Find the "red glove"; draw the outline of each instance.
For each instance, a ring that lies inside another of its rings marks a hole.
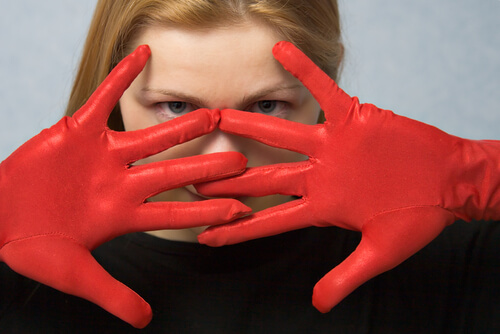
[[[201,110],[151,128],[132,132],[115,132],[106,127],[108,116],[124,91],[141,71],[150,56],[148,46],[141,46],[114,69],[81,109],[72,118],[66,117],[50,128],[43,131],[18,149],[0,165],[0,259],[16,272],[67,293],[79,296],[93,302],[132,325],[141,328],[148,324],[152,316],[151,308],[140,296],[110,276],[92,257],[90,250],[119,235],[137,231],[184,228],[228,222],[248,212],[249,208],[232,199],[226,199],[189,203],[176,203],[146,202],[147,198],[162,191],[202,181],[206,181],[242,172],[247,160],[236,152],[186,158],[131,167],[133,162],[212,131],[220,119],[218,111]]]
[[[198,237],[200,242],[213,246],[236,243],[309,226],[336,226],[362,232],[362,239],[356,250],[346,259],[318,282],[313,292],[313,305],[322,312],[327,312],[361,284],[375,276],[396,266],[430,242],[448,225],[458,219],[500,220],[500,141],[471,141],[449,135],[433,127],[392,113],[369,104],[360,104],[357,98],[352,98],[345,93],[305,55],[288,42],[279,42],[273,50],[276,59],[308,88],[324,110],[327,120],[326,124],[306,125],[268,116],[223,109],[219,127],[225,132],[251,138],[272,146],[291,150],[310,156],[308,161],[250,168],[241,176],[197,186],[198,191],[206,195],[227,196],[262,196],[273,194],[295,195],[302,198],[238,220],[230,224],[208,229]]]

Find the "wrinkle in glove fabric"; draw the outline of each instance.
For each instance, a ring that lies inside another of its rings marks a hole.
[[[171,121],[147,129],[129,132],[115,132],[107,128],[107,118],[124,91],[142,70],[151,54],[148,46],[140,46],[114,69],[89,99],[87,103],[71,117],[65,117],[24,144],[0,165],[0,259],[16,272],[67,293],[87,299],[134,326],[141,328],[148,324],[152,316],[151,308],[140,296],[112,277],[95,261],[90,252],[101,244],[119,235],[138,231],[183,228],[228,222],[248,212],[249,208],[232,199],[222,199],[195,203],[147,202],[147,198],[160,192],[192,183],[211,180],[243,172],[247,160],[240,154],[232,152],[186,158],[135,166],[131,163],[180,143],[210,132],[216,127],[220,117],[219,110],[199,110]]]
[[[263,196],[276,193],[298,196],[300,199],[256,213],[226,225],[211,227],[199,236],[199,242],[214,246],[236,243],[251,239],[273,235],[308,226],[335,226],[362,232],[362,240],[355,251],[317,283],[313,292],[313,305],[322,312],[327,312],[360,285],[375,276],[396,266],[433,240],[446,226],[459,219],[470,220],[500,220],[500,141],[472,141],[449,135],[432,126],[400,116],[370,104],[360,104],[357,98],[348,95],[330,78],[299,50],[288,42],[279,42],[273,49],[275,58],[307,87],[322,107],[326,117],[325,124],[306,125],[272,117],[233,110],[222,110],[219,127],[222,131],[254,139],[269,145],[294,151],[310,156],[307,161],[250,168],[244,173],[233,178],[197,185],[198,192],[211,196]]]

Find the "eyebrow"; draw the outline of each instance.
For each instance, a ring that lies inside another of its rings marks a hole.
[[[293,85],[285,85],[269,88],[262,89],[242,98],[238,105],[242,108],[248,106],[251,102],[255,102],[263,97],[277,92],[302,88],[303,86],[299,84],[295,84]],[[195,96],[174,90],[153,88],[149,87],[145,87],[141,90],[144,92],[150,92],[159,94],[167,96],[171,96],[183,101],[202,107],[206,107],[208,104],[207,102]]]
[[[299,84],[295,84],[293,85],[286,85],[263,89],[244,97],[241,101],[241,105],[243,106],[247,106],[250,102],[254,102],[261,99],[263,97],[277,92],[297,89],[303,87],[303,86]]]
[[[140,91],[146,92],[150,92],[167,96],[171,96],[177,98],[180,100],[191,103],[198,106],[206,106],[207,104],[202,100],[194,96],[177,91],[164,89],[160,89],[147,87],[145,87]]]

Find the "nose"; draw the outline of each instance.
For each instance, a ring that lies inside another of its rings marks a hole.
[[[236,151],[237,152],[243,153],[243,146],[241,142],[243,138],[222,132],[218,128],[211,133],[205,136],[204,144],[201,150],[201,154],[206,154],[220,152]]]

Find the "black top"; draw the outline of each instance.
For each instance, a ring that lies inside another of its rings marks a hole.
[[[327,314],[320,314],[311,304],[312,287],[323,275],[348,256],[361,239],[359,233],[333,228],[311,228],[232,246],[213,248],[197,244],[168,241],[141,233],[123,236],[105,244],[94,252],[96,258],[112,275],[136,291],[151,304],[154,314],[153,320],[142,332],[149,333],[427,333],[500,333],[500,222],[457,222],[445,230],[436,240],[398,267],[364,284]],[[0,267],[0,333],[134,333],[141,332],[87,301],[64,294],[16,274],[2,263]]]

